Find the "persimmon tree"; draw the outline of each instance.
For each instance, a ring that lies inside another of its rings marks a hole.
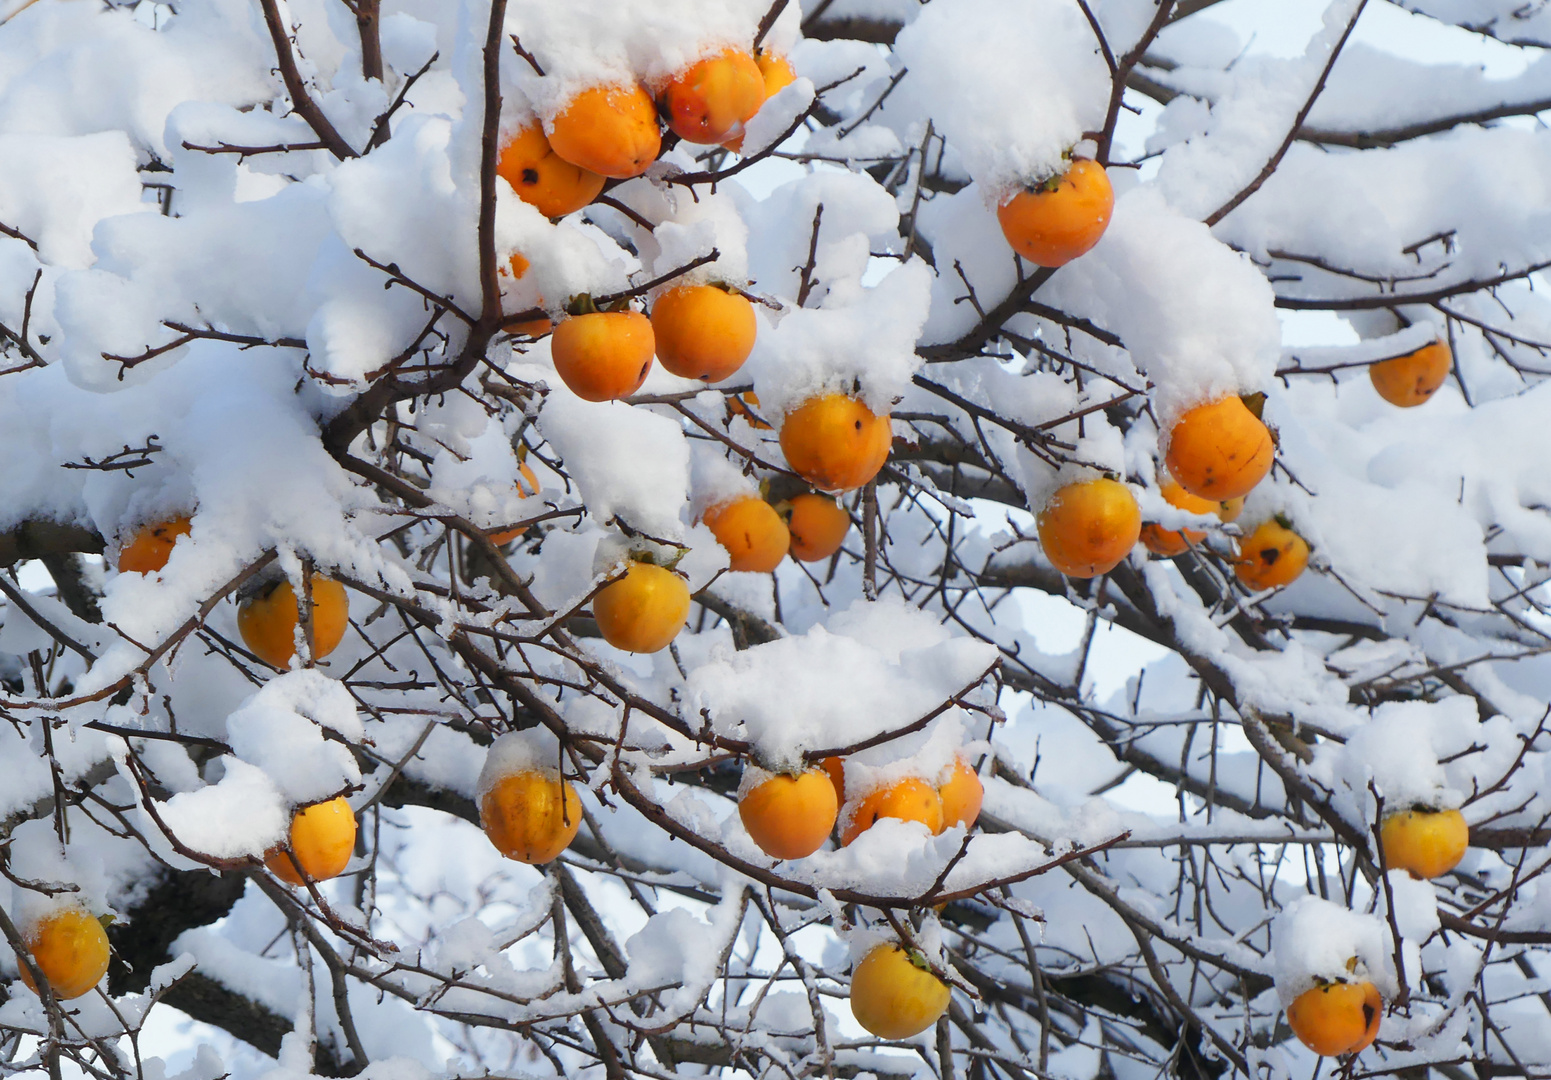
[[[1551,909],[1538,897],[1548,860],[1551,309],[1535,289],[1551,259],[1551,139],[1541,127],[1551,9],[1521,0],[1332,0],[1300,56],[1247,52],[1212,0],[141,0],[12,0],[0,6],[0,540],[0,1071],[143,1080],[260,1075],[484,1076],[1277,1077],[1339,1067],[1346,1075],[1541,1076],[1550,1062]],[[1510,78],[1367,45],[1358,25],[1405,12],[1446,41],[1492,41],[1523,70]],[[1044,199],[1071,199],[1088,217],[1046,221]]]

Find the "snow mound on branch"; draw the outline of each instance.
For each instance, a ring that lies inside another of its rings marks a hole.
[[[935,617],[897,600],[882,599],[872,604],[861,600],[805,634],[765,644],[708,663],[690,673],[686,689],[685,715],[698,716],[705,709],[717,734],[753,741],[760,765],[776,770],[796,767],[805,751],[839,748],[916,723],[977,682],[997,660],[997,649],[986,643],[951,636]]]
[[[539,428],[563,460],[591,515],[602,524],[618,516],[633,528],[663,539],[678,540],[684,535],[682,514],[689,497],[689,451],[681,426],[672,420],[619,402],[590,403],[577,397],[556,380],[539,417]]]
[[[1102,128],[1110,94],[1110,76],[1092,29],[1072,0],[936,0],[897,36],[894,52],[908,72],[885,105],[885,117],[910,123],[901,136],[907,144],[920,145],[926,119],[959,152],[970,175],[998,201],[1026,182],[1039,181],[1065,169],[1064,155],[1089,132]]]
[[[330,731],[350,742],[358,742],[365,734],[351,695],[339,682],[314,669],[289,672],[274,677],[227,719],[228,740],[236,756],[266,773],[291,803],[304,806],[337,795],[343,788],[360,782],[360,769],[345,742],[325,740],[324,731]]]
[[[1436,809],[1458,809],[1464,794],[1449,785],[1439,758],[1465,749],[1480,736],[1480,722],[1475,704],[1469,697],[1455,696],[1436,702],[1396,702],[1380,705],[1370,721],[1348,734],[1345,743],[1319,742],[1313,772],[1329,787],[1345,787],[1344,809],[1355,822],[1371,821],[1373,802],[1368,786],[1370,779],[1385,801],[1385,813],[1399,812],[1418,805]]]
[[[752,374],[762,413],[778,427],[785,414],[809,399],[827,393],[850,393],[860,398],[873,412],[886,415],[904,394],[921,362],[914,349],[927,314],[932,274],[922,261],[914,260],[890,272],[882,281],[847,298],[833,292],[820,308],[788,311],[776,325],[760,332],[746,369]],[[865,259],[865,247],[856,252]]]
[[[1118,198],[1110,226],[1096,248],[1069,265],[1046,287],[1051,303],[1087,317],[1120,337],[1136,365],[1154,383],[1153,404],[1165,426],[1189,406],[1233,393],[1257,391],[1269,385],[1281,352],[1281,332],[1270,284],[1251,262],[1216,239],[1205,226],[1172,210],[1155,188],[1139,187]]]
[[[155,206],[144,203],[134,147],[122,132],[107,131],[74,137],[50,135],[8,134],[0,137],[0,221],[36,242],[39,259],[53,265],[77,268],[89,266],[96,258],[91,249],[92,230],[103,218],[152,211]]]
[[[1381,916],[1360,914],[1318,897],[1306,896],[1294,901],[1278,915],[1273,924],[1273,971],[1277,992],[1284,1008],[1320,981],[1371,980],[1386,999],[1393,997],[1397,988],[1389,953],[1389,935]],[[1354,956],[1357,960],[1356,971],[1350,971],[1347,965]]]
[[[218,782],[193,792],[177,793],[156,808],[163,823],[183,846],[204,855],[226,859],[260,855],[286,838],[291,820],[290,802],[262,768],[230,756],[221,759],[226,770]],[[184,865],[183,857],[164,852],[166,843],[159,828],[143,808],[138,810],[142,834],[148,838],[153,849],[178,865]]]

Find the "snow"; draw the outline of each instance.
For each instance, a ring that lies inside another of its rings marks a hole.
[[[1276,990],[1284,1008],[1320,981],[1372,981],[1386,999],[1393,997],[1397,989],[1388,950],[1387,929],[1379,916],[1360,914],[1320,897],[1304,896],[1287,905],[1273,923],[1273,953]],[[1355,970],[1348,969],[1348,962],[1355,958]]]

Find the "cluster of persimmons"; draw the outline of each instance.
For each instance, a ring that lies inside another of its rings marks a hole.
[[[681,141],[740,150],[747,121],[796,75],[782,56],[730,47],[691,65],[651,93],[640,84],[587,87],[545,124],[530,121],[502,145],[497,170],[521,198],[552,219],[580,209],[598,197],[608,180],[640,176],[662,151],[662,120]],[[624,400],[641,388],[654,358],[675,375],[714,384],[735,375],[753,350],[758,323],[739,282],[712,281],[667,285],[643,315],[626,301],[600,311],[586,295],[572,298],[558,324],[540,318],[517,328],[530,338],[548,334],[555,370],[572,392],[589,401]],[[773,572],[787,554],[805,562],[830,558],[841,548],[852,518],[833,496],[861,488],[875,478],[891,452],[891,421],[851,394],[831,391],[799,402],[778,419],[778,440],[791,471],[814,489],[771,503],[754,493],[710,506],[701,515],[736,571]],[[883,818],[922,823],[931,834],[976,824],[984,789],[974,769],[961,757],[935,777],[908,776],[848,794],[843,761],[830,757],[819,767],[771,772],[750,764],[739,791],[739,816],[750,838],[773,860],[805,859],[833,836],[845,847]],[[1274,436],[1245,398],[1229,395],[1186,410],[1167,434],[1163,499],[1183,511],[1231,522],[1274,461]],[[1079,578],[1106,574],[1141,541],[1158,555],[1175,556],[1205,539],[1206,531],[1143,526],[1137,501],[1118,477],[1100,476],[1059,487],[1036,515],[1045,556],[1062,573]],[[1041,266],[1059,267],[1097,244],[1113,211],[1113,193],[1102,165],[1079,158],[1054,177],[1031,183],[1002,202],[997,218],[1013,251]],[[238,626],[250,653],[278,669],[287,669],[301,641],[318,660],[343,640],[349,607],[342,584],[312,573],[300,603],[290,580],[268,577],[240,593]],[[550,862],[571,844],[582,818],[578,794],[558,770],[528,767],[495,779],[479,800],[482,827],[501,854],[530,865]],[[852,974],[852,1010],[863,1027],[884,1038],[909,1038],[935,1023],[948,1007],[949,989],[920,954],[893,942],[871,949]],[[602,638],[619,649],[648,654],[666,648],[686,623],[691,598],[683,577],[644,551],[593,597],[592,609]],[[343,873],[354,849],[357,825],[342,796],[295,810],[287,843],[267,853],[264,865],[281,880],[299,887]],[[27,934],[33,960],[59,998],[75,997],[95,987],[107,968],[108,942],[96,917],[69,905],[38,921]],[[1319,1054],[1352,1052],[1369,1044],[1378,1028],[1378,994],[1370,982],[1345,982],[1338,975],[1300,997],[1288,1012],[1294,1031]],[[1453,868],[1468,839],[1459,812],[1415,809],[1389,817],[1381,827],[1387,865],[1430,878]],[[1287,584],[1303,570],[1310,549],[1283,519],[1271,518],[1241,540],[1235,566],[1240,579],[1255,591]],[[1392,403],[1420,404],[1441,384],[1452,362],[1446,344],[1372,366],[1373,385]],[[121,548],[120,572],[159,573],[191,520],[181,517],[140,527]],[[766,430],[753,394],[728,397],[728,413]],[[519,496],[536,493],[539,481],[522,462]],[[510,273],[520,279],[530,265],[521,253],[511,256]],[[521,529],[490,534],[498,545],[514,540]]]

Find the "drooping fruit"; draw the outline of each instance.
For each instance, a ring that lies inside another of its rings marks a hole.
[[[535,121],[523,127],[501,150],[496,167],[497,174],[508,182],[520,198],[534,207],[546,217],[555,218],[574,212],[591,203],[603,189],[605,177],[574,164],[554,152],[540,125]]]
[[[1235,574],[1246,587],[1256,591],[1288,585],[1300,575],[1306,567],[1310,552],[1307,542],[1283,523],[1273,518],[1262,523],[1239,543],[1238,555],[1234,563]]]
[[[742,134],[744,124],[758,112],[766,97],[765,77],[753,57],[739,49],[729,49],[695,63],[669,80],[660,97],[670,128],[685,141],[700,144],[714,144]]]
[[[549,863],[568,847],[576,835],[582,820],[580,801],[571,783],[563,778],[557,770],[528,769],[500,778],[486,790],[480,800],[480,824],[493,844],[505,857],[528,864]]]
[[[189,535],[191,528],[191,519],[185,515],[168,520],[145,525],[136,531],[130,541],[121,549],[117,565],[120,572],[155,573],[164,568],[179,537]]]
[[[242,601],[237,616],[238,629],[247,648],[262,660],[275,668],[286,669],[296,652],[296,632],[299,620],[299,604],[289,580],[281,580]],[[312,604],[312,650],[314,660],[325,658],[341,643],[348,625],[348,597],[342,584],[315,572],[310,581]]]
[[[702,517],[704,523],[728,553],[732,570],[765,573],[773,572],[786,555],[791,540],[787,526],[773,507],[757,496],[747,496],[709,508]]]
[[[22,935],[34,961],[57,999],[67,1000],[81,997],[95,987],[107,972],[110,952],[109,943],[100,920],[81,907],[69,906],[43,917]],[[36,993],[37,988],[25,964],[18,961],[22,982]]]
[[[951,774],[948,780],[939,785],[938,792],[943,807],[943,827],[962,826],[967,829],[972,828],[980,813],[984,794],[984,786],[978,775],[963,758],[956,758]]]
[[[1287,1009],[1288,1024],[1301,1041],[1318,1055],[1328,1056],[1356,1053],[1372,1044],[1378,1032],[1383,1008],[1383,1000],[1372,981],[1328,983],[1314,987],[1299,995]]]
[[[1142,527],[1141,540],[1150,551],[1161,556],[1172,557],[1181,554],[1191,546],[1199,543],[1206,538],[1206,531],[1193,529],[1169,530],[1156,523],[1149,522]],[[1223,505],[1219,502],[1201,498],[1186,491],[1171,477],[1167,477],[1160,486],[1160,493],[1171,506],[1199,515],[1217,513]]]
[[[1452,352],[1448,343],[1440,339],[1404,356],[1384,360],[1369,366],[1368,371],[1373,386],[1380,396],[1389,403],[1402,408],[1413,407],[1423,404],[1443,385],[1453,368]]]
[[[1087,578],[1106,573],[1120,563],[1137,543],[1141,527],[1140,509],[1129,489],[1119,481],[1103,477],[1066,485],[1054,493],[1036,517],[1041,544],[1047,558],[1056,569],[1070,577]]]
[[[1104,168],[1095,161],[1079,159],[1074,161],[1066,173],[1033,189],[1018,192],[998,207],[998,219],[1005,237],[1018,254],[1040,266],[1059,267],[1090,250],[1100,239],[1108,225],[1114,206],[1113,191]]]
[[[739,797],[739,814],[745,828],[760,849],[773,858],[786,860],[803,858],[820,848],[832,830],[838,814],[839,804],[833,784],[824,769],[809,769],[795,775],[772,773]]]
[[[764,96],[766,101],[796,80],[796,72],[790,62],[783,56],[761,50],[755,55],[755,61],[764,80]],[[722,145],[733,152],[741,152],[745,134],[741,132],[723,141]]]
[[[923,823],[934,836],[942,831],[944,817],[942,800],[935,788],[924,780],[908,777],[869,792],[855,807],[843,829],[841,840],[843,846],[848,845],[882,818],[892,818]]]
[[[790,551],[794,558],[807,563],[829,558],[839,550],[851,526],[851,519],[847,511],[833,498],[823,495],[804,493],[791,498],[789,527],[791,538]]]
[[[629,179],[646,171],[661,150],[661,139],[655,107],[651,99],[638,84],[589,87],[574,97],[550,124],[549,143],[554,152],[568,162],[608,178]]]
[[[851,1009],[858,1023],[871,1033],[885,1039],[902,1039],[912,1037],[932,1026],[947,1010],[950,998],[949,987],[901,945],[890,943],[877,946],[870,950],[853,972],[850,990]]]
[[[623,399],[636,392],[645,380],[651,366],[655,342],[651,323],[644,315],[631,311],[594,312],[566,318],[556,327],[551,338],[551,354],[557,372],[568,387],[582,399],[595,402]]]
[[[665,369],[677,376],[714,382],[726,379],[740,369],[752,351],[757,331],[756,317],[751,302],[740,294],[712,285],[689,285],[668,290],[657,299],[650,315],[655,338],[657,358]]]
[[[779,441],[788,462],[795,472],[814,486],[824,491],[844,491],[862,487],[875,476],[886,461],[892,445],[892,429],[888,415],[876,415],[858,399],[842,394],[827,394],[807,400],[785,415],[779,431]]]
[[[1417,808],[1385,816],[1380,828],[1380,836],[1386,865],[1391,869],[1404,869],[1421,880],[1443,876],[1459,864],[1469,846],[1469,827],[1460,811]]]
[[[592,609],[601,634],[610,645],[625,651],[640,653],[653,653],[667,647],[686,623],[690,604],[690,593],[684,579],[670,570],[643,562],[633,562],[624,577],[606,586],[593,597]]]
[[[297,863],[314,882],[332,879],[345,869],[353,852],[357,833],[357,821],[348,802],[343,796],[299,809],[293,816],[287,845],[273,849],[265,855],[265,864],[274,875],[292,886],[302,886],[305,882],[297,870]]]
[[[1235,394],[1194,407],[1182,415],[1170,432],[1166,457],[1167,469],[1187,492],[1205,499],[1223,501],[1247,495],[1270,470],[1274,456],[1274,446],[1269,429]]]

